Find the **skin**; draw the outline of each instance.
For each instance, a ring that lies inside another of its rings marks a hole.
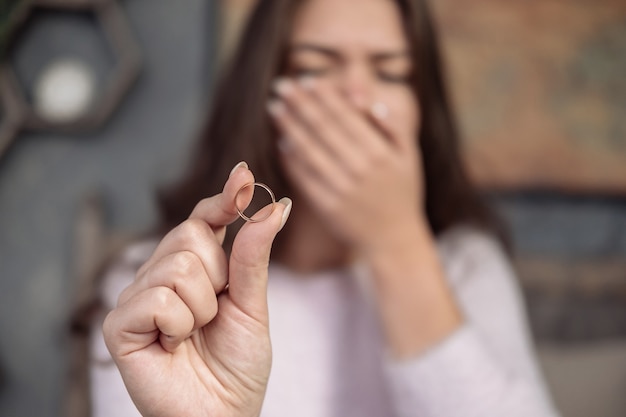
[[[419,103],[404,80],[412,69],[406,55],[407,45],[402,32],[398,10],[390,0],[309,0],[299,12],[291,39],[288,76],[276,82],[276,94],[268,104],[269,112],[281,134],[282,163],[301,203],[295,205],[282,247],[273,257],[294,270],[314,270],[343,263],[357,256],[366,259],[373,273],[380,316],[391,351],[398,357],[418,355],[446,337],[460,325],[462,319],[447,287],[423,210],[421,158],[415,139],[419,130]],[[226,226],[237,219],[234,203],[237,190],[255,179],[245,164],[234,169],[222,193],[199,202],[189,218],[165,236],[149,260],[139,269],[135,282],[121,294],[117,308],[110,312],[103,325],[105,340],[138,409],[144,416],[255,416],[260,413],[271,365],[267,296],[268,265],[272,242],[291,211],[291,200],[283,198],[266,221],[244,225],[237,236],[229,259],[221,248]],[[243,195],[244,203],[252,198],[250,193]]]
[[[117,308],[107,315],[103,327],[106,344],[120,371],[131,397],[143,416],[204,416],[208,415],[233,416],[257,416],[263,400],[271,363],[271,348],[269,339],[267,307],[267,270],[272,241],[286,220],[291,206],[290,199],[281,199],[267,221],[245,224],[236,237],[229,260],[221,247],[227,226],[238,218],[234,204],[236,192],[244,185],[255,180],[245,164],[233,170],[221,194],[200,201],[188,219],[165,236],[151,257],[138,271],[135,282],[120,294]],[[252,193],[240,193],[242,206],[250,201]]]
[[[287,244],[281,246],[275,257],[294,270],[309,271],[334,266],[356,257],[364,260],[373,272],[378,308],[389,348],[399,358],[418,355],[442,340],[460,326],[462,320],[457,306],[448,288],[424,211],[424,201],[421,155],[415,139],[420,128],[419,102],[408,82],[412,69],[399,12],[393,2],[386,0],[349,1],[315,0],[309,2],[300,10],[291,39],[287,76],[275,82],[275,96],[267,107],[281,133],[279,144],[284,168],[298,193],[294,198],[299,203],[285,232]]]

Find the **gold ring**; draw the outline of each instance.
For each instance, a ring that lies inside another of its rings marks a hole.
[[[275,196],[271,189],[266,185],[262,183],[254,182],[256,183],[250,183],[243,186],[238,190],[235,196],[235,205],[237,212],[241,218],[248,222],[256,223],[261,222],[269,218],[273,211],[276,203]],[[244,214],[243,210],[239,208],[238,203],[238,197],[241,191],[251,186],[263,188],[270,195],[272,208],[266,215],[261,218],[251,218]]]

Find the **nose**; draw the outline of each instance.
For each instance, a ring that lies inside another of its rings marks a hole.
[[[352,104],[361,109],[365,108],[372,102],[374,90],[374,81],[370,69],[363,65],[354,64],[350,65],[346,65],[337,81],[339,90]]]

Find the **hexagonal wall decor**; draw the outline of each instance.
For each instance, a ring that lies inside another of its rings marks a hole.
[[[17,134],[23,124],[25,118],[26,110],[21,103],[16,98],[20,94],[15,90],[16,83],[11,81],[12,75],[4,68],[0,68],[0,158],[11,143],[13,139]]]
[[[121,7],[116,0],[23,0],[22,6],[13,18],[18,21],[11,24],[11,32],[7,36],[9,47],[0,65],[0,158],[20,130],[42,131],[64,133],[81,133],[95,130],[108,120],[136,79],[141,69],[141,58],[138,45],[133,36]],[[11,48],[21,48],[19,40],[22,36],[37,31],[37,26],[43,26],[41,16],[46,13],[55,16],[73,15],[87,17],[86,21],[92,31],[102,38],[106,49],[100,53],[111,56],[111,69],[99,81],[94,78],[89,66],[81,62],[81,57],[51,56],[39,80],[21,76],[15,57],[20,54]]]

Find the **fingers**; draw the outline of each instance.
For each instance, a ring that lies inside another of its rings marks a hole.
[[[358,161],[362,151],[359,145],[359,138],[342,128],[341,116],[344,109],[339,109],[328,106],[325,102],[328,98],[320,86],[316,86],[312,81],[303,84],[306,88],[284,79],[278,81],[275,88],[278,92],[280,99],[273,101],[273,107],[279,110],[284,107],[283,112],[276,112],[277,119],[280,124],[284,124],[283,129],[289,132],[294,129],[300,128],[319,144],[321,148],[333,156],[339,162],[348,155]],[[285,135],[290,139],[296,139],[290,132]],[[302,145],[301,139],[297,145]]]
[[[241,229],[235,238],[232,249],[229,267],[230,278],[228,292],[233,303],[238,306],[241,311],[263,323],[267,323],[267,278],[270,253],[273,241],[276,235],[284,225],[291,211],[292,201],[288,198],[283,198],[276,204],[270,217],[259,223],[246,223]],[[270,210],[272,206],[267,206],[259,211],[259,215],[265,216],[264,210]]]
[[[211,281],[207,275],[203,263],[194,252],[182,250],[167,255],[145,270],[142,276],[121,293],[118,303],[118,307],[108,315],[104,325],[105,339],[111,340],[109,349],[113,355],[122,356],[145,348],[159,339],[162,348],[171,352],[195,330],[206,325],[216,316],[218,308],[216,294]]]
[[[165,287],[175,292],[189,308],[194,318],[194,330],[207,324],[217,313],[217,306],[216,293],[211,280],[207,275],[202,262],[194,252],[182,250],[168,255],[160,260],[149,269],[138,279],[121,293],[118,303],[122,305],[129,301],[134,295],[146,290],[157,287]]]
[[[106,337],[110,342],[110,350],[119,356],[142,349],[159,340],[163,350],[172,351],[195,330],[208,324],[217,314],[218,304],[216,295],[224,289],[230,278],[229,295],[250,314],[261,320],[267,321],[266,289],[269,254],[274,237],[284,224],[291,210],[291,200],[284,198],[279,203],[262,210],[273,210],[269,218],[262,222],[244,225],[233,250],[236,254],[230,262],[234,273],[230,274],[227,259],[214,229],[233,221],[231,213],[235,198],[242,186],[255,180],[245,164],[234,169],[221,194],[198,205],[191,217],[165,236],[150,259],[141,268],[134,283],[122,292],[119,298],[118,307],[110,313],[105,322]],[[241,192],[238,200],[247,206],[252,198],[252,188],[248,194]]]
[[[282,156],[282,164],[289,178],[297,184],[300,190],[310,201],[319,206],[329,203],[346,192],[350,187],[350,180],[342,176],[335,176],[336,180],[333,184],[329,178],[325,178],[309,170],[299,155],[295,153],[289,153]]]
[[[144,281],[150,270],[159,262],[173,254],[183,252],[192,252],[197,258],[204,271],[205,276],[209,279],[215,291],[220,292],[227,283],[228,266],[225,254],[218,240],[210,226],[202,220],[196,219],[188,219],[170,231],[161,241],[150,258],[138,271],[136,277],[137,282]],[[128,290],[143,290],[143,285],[134,285]],[[119,302],[124,301],[120,298]]]
[[[349,102],[347,98],[337,92],[335,87],[326,83],[320,82],[316,82],[312,79],[306,80],[299,82],[318,105],[326,109],[326,113],[334,116],[333,118],[341,131],[352,138],[353,143],[357,146],[366,154],[369,152],[376,153],[385,151],[388,147],[389,142],[385,132],[378,131],[371,123],[372,108],[367,106],[356,107]]]
[[[373,108],[357,108],[352,104],[331,85],[311,78],[305,78],[296,83],[288,79],[277,80],[275,89],[280,99],[299,121],[326,147],[341,155],[342,159],[352,154],[359,156],[368,152],[375,153],[385,150],[389,142],[385,132],[378,131],[369,118]]]
[[[158,340],[164,350],[171,352],[184,340],[188,337],[194,326],[194,316],[191,310],[176,293],[167,287],[159,286],[140,292],[133,297],[132,302],[125,303],[109,313],[104,321],[103,330],[107,347],[116,360],[134,352],[144,349]]]
[[[225,226],[235,221],[238,216],[235,206],[235,198],[239,190],[245,185],[254,182],[254,177],[245,163],[240,163],[233,170],[224,187],[223,192],[217,195],[203,200],[197,204],[188,219],[170,231],[161,241],[150,258],[136,273],[139,281],[155,263],[173,253],[187,251],[194,253],[199,259],[204,267],[207,276],[210,280],[216,293],[222,292],[228,280],[228,266],[225,254],[221,246],[224,236]],[[243,189],[238,195],[238,201],[242,209],[248,206],[252,198],[253,190],[249,187]],[[143,286],[137,286],[136,290],[141,290]]]
[[[389,123],[388,113],[389,111],[387,106],[381,102],[376,102],[372,106],[366,114],[367,120],[381,132],[385,137],[389,139],[391,144],[396,146],[399,150],[404,151],[412,148],[407,148],[407,145],[413,145],[413,141],[402,141]]]
[[[212,197],[201,200],[196,206],[189,217],[191,219],[200,219],[215,228],[229,225],[237,219],[238,215],[235,203],[236,196],[241,188],[248,184],[255,183],[255,178],[245,162],[242,162],[235,166],[224,187],[223,192]],[[241,209],[246,208],[252,199],[254,189],[249,187],[242,189],[238,196],[237,201]]]
[[[313,177],[306,182],[322,182],[325,188],[339,193],[350,188],[351,181],[358,180],[376,165],[376,161],[389,157],[393,158],[398,151],[395,135],[386,125],[379,105],[373,109],[358,109],[353,106],[330,85],[310,79],[297,83],[284,79],[278,81],[275,88],[279,97],[269,102],[268,109],[284,137],[281,149],[290,161],[286,162],[293,167],[288,169],[296,177]]]
[[[276,102],[272,110],[276,120],[287,139],[280,139],[289,143],[281,143],[281,146],[288,146],[286,150],[291,162],[299,173],[315,180],[325,182],[326,187],[337,191],[344,187],[347,179],[344,173],[352,164],[342,165],[338,155],[324,149],[316,139],[312,137],[312,132],[305,127],[295,116],[291,111],[287,110],[282,103]],[[344,141],[338,140],[334,142],[346,143]]]

